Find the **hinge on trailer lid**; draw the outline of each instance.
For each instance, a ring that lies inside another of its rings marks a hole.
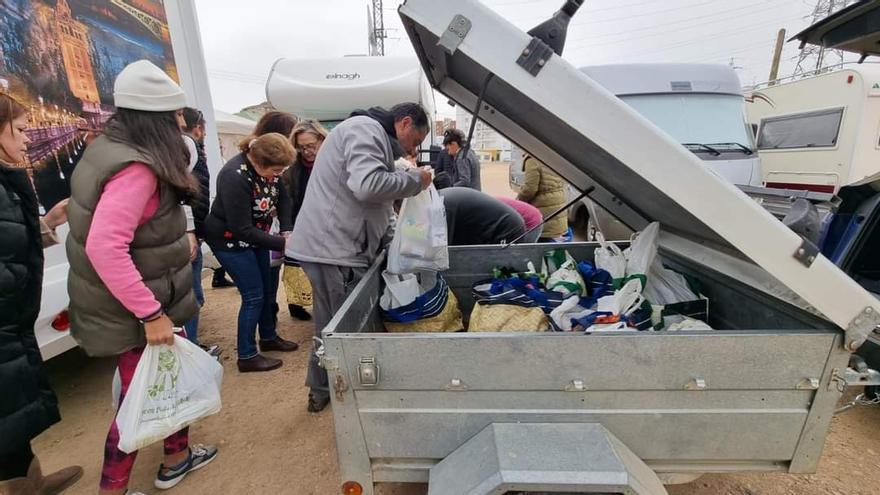
[[[472,26],[471,21],[462,15],[457,14],[450,23],[439,40],[438,45],[444,48],[449,55],[452,55],[457,49],[469,32]]]
[[[801,245],[797,250],[794,255],[795,258],[807,267],[810,267],[815,261],[820,252],[818,247],[809,240],[804,239]]]
[[[856,316],[846,329],[846,333],[848,340],[845,347],[852,352],[856,351],[867,339],[868,335],[875,331],[880,324],[880,312],[869,306],[862,310],[860,314]]]
[[[533,76],[536,76],[543,68],[554,53],[554,50],[537,37],[533,37],[528,46],[522,52],[517,60],[517,64],[521,66]]]

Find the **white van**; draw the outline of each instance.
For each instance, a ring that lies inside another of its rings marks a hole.
[[[703,160],[707,168],[733,184],[751,186],[761,186],[760,164],[753,137],[745,118],[744,97],[739,78],[733,69],[726,65],[704,64],[668,64],[624,64],[581,67],[581,71],[614,94]],[[584,226],[590,218],[588,202],[584,201],[571,208],[569,215],[572,223]],[[606,235],[613,238],[625,237],[627,233],[615,227],[616,221],[600,218],[596,222]],[[516,153],[511,168],[511,186],[516,189],[522,182],[522,153]],[[603,211],[596,214],[604,218]]]
[[[763,180],[767,187],[835,193],[843,186],[851,184],[880,172],[880,64],[874,63],[840,65],[834,70],[810,77],[781,81],[774,85],[759,85],[748,98],[747,110],[749,122],[757,127],[757,143],[763,171]]]

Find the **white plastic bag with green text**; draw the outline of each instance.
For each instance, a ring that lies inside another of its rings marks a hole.
[[[221,390],[223,369],[216,359],[185,338],[175,335],[173,345],[146,346],[116,417],[120,437],[118,446],[121,451],[130,453],[163,439],[204,417],[217,413],[221,407]]]

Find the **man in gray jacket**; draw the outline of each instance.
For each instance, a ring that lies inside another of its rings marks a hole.
[[[443,143],[445,149],[452,158],[452,164],[447,172],[452,176],[453,187],[467,187],[481,192],[481,170],[480,163],[475,153],[469,146],[465,150],[465,137],[463,131],[456,129],[450,129],[445,132]]]
[[[333,129],[324,142],[318,154],[299,214],[286,249],[286,256],[300,262],[312,285],[315,334],[319,338],[322,331],[384,247],[393,211],[393,202],[419,193],[431,183],[431,172],[426,168],[395,171],[394,162],[397,158],[414,154],[430,128],[426,112],[416,103],[401,103],[388,110],[376,107],[363,111],[357,111]],[[310,388],[308,410],[314,413],[324,409],[329,402],[329,389],[326,371],[318,366],[317,357],[313,348],[306,383]]]

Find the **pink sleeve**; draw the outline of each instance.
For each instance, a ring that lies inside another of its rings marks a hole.
[[[158,206],[158,179],[146,164],[133,163],[115,175],[106,183],[94,213],[85,248],[86,254],[101,279],[116,299],[139,319],[154,315],[161,310],[161,306],[150,289],[146,286],[129,253],[129,246],[139,225],[154,214]]]

